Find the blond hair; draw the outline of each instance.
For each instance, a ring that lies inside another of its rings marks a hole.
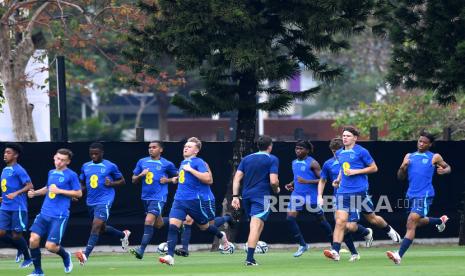
[[[198,149],[201,150],[202,144],[202,142],[196,137],[190,137],[187,141],[187,142],[191,142],[195,144]]]

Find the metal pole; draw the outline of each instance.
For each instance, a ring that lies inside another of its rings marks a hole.
[[[61,136],[60,134],[61,141],[66,142],[68,141],[67,115],[66,91],[65,69],[65,65],[64,56],[57,56],[56,64],[57,76],[58,98],[58,113],[59,113]]]

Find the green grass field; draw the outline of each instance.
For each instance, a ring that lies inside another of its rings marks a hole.
[[[154,275],[160,274],[179,275],[262,275],[267,274],[271,276],[282,275],[290,276],[295,275],[343,275],[347,276],[354,275],[360,276],[371,275],[411,275],[415,273],[419,275],[465,275],[465,248],[453,245],[449,246],[412,246],[403,260],[401,265],[395,265],[385,257],[385,251],[392,248],[381,248],[359,249],[362,259],[355,263],[348,263],[349,253],[342,254],[340,263],[325,259],[320,248],[311,250],[299,258],[292,257],[292,251],[272,250],[264,255],[257,255],[256,259],[260,266],[246,268],[243,264],[246,255],[241,249],[232,255],[222,255],[218,253],[202,252],[194,252],[187,258],[177,257],[175,266],[171,267],[158,263],[158,254],[150,253],[146,254],[143,260],[137,260],[130,254],[96,255],[92,256],[86,266],[82,267],[74,260],[74,265],[73,275]],[[13,258],[0,258],[0,275],[28,275],[33,269],[19,269]],[[55,256],[44,256],[43,261],[43,268],[46,275],[64,275],[61,258]]]

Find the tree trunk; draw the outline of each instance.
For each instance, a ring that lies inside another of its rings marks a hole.
[[[10,115],[12,120],[13,131],[16,141],[27,142],[32,142],[37,141],[32,116],[33,105],[29,104],[27,99],[25,86],[21,84],[20,79],[24,78],[24,68],[20,75],[16,73],[12,67],[9,72],[2,71],[5,90],[5,97],[8,103],[10,111]],[[14,77],[16,76],[22,76],[20,77]]]
[[[169,98],[167,94],[162,92],[157,92],[156,95],[157,102],[158,108],[158,122],[159,136],[159,140],[163,141],[167,140],[167,124],[168,110],[170,105],[169,100]]]
[[[233,211],[231,204],[232,198],[233,178],[239,164],[243,157],[254,152],[254,143],[256,132],[257,113],[256,109],[257,93],[258,83],[253,75],[245,75],[240,81],[239,88],[240,90],[239,95],[239,99],[243,104],[238,110],[237,118],[236,139],[233,146],[233,153],[231,163],[231,175],[227,186],[225,198],[223,202],[223,213],[227,213],[231,214]],[[228,228],[227,234],[230,240],[234,242],[236,238],[238,226],[233,229]]]

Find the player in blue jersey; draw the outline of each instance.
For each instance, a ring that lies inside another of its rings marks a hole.
[[[427,217],[430,205],[432,204],[435,193],[432,183],[433,176],[435,171],[440,175],[449,174],[452,168],[445,162],[440,154],[431,152],[430,149],[435,139],[435,136],[422,130],[418,139],[416,152],[406,154],[400,167],[397,174],[400,181],[408,178],[409,187],[406,194],[409,204],[410,212],[408,217],[406,226],[407,230],[398,252],[387,251],[386,254],[395,264],[400,264],[403,256],[413,241],[416,232],[416,228],[428,225],[435,226],[439,232],[445,231],[446,223],[449,219],[445,214],[439,218]]]
[[[260,236],[270,212],[269,200],[271,190],[277,194],[280,192],[278,175],[279,161],[277,157],[271,154],[273,146],[272,139],[268,136],[262,136],[257,139],[258,152],[248,155],[242,159],[238,167],[233,180],[233,194],[232,207],[237,210],[241,207],[240,196],[240,189],[242,181],[242,204],[245,212],[250,218],[250,227],[247,245],[247,257],[245,263],[246,266],[253,266],[258,265],[254,257],[255,248]]]
[[[59,149],[54,156],[55,169],[49,171],[48,176],[47,185],[39,190],[35,190],[31,189],[28,193],[28,198],[46,195],[40,212],[36,217],[33,224],[30,229],[30,249],[31,255],[35,269],[29,276],[39,276],[44,275],[41,265],[41,255],[40,246],[41,238],[47,237],[45,248],[49,251],[58,255],[63,259],[64,269],[65,273],[70,273],[74,267],[71,258],[71,254],[60,245],[65,232],[69,216],[69,210],[72,198],[78,198],[82,197],[82,193],[78,177],[76,173],[67,167],[71,161],[73,153],[68,149]]]
[[[2,169],[1,180],[1,190],[0,225],[0,238],[14,246],[18,251],[17,258],[17,263],[21,260],[18,256],[23,255],[25,261],[19,266],[22,268],[30,266],[32,262],[26,241],[23,236],[22,232],[25,232],[28,222],[27,192],[34,187],[27,172],[17,161],[22,151],[22,147],[16,143],[6,143],[4,153],[4,160],[6,167]]]
[[[157,229],[163,228],[164,224],[162,216],[162,212],[168,196],[168,183],[177,183],[177,170],[173,163],[162,157],[163,145],[162,141],[152,141],[149,145],[149,156],[139,160],[133,172],[132,181],[135,185],[141,183],[142,187],[142,193],[141,198],[144,204],[146,215],[144,226],[144,233],[142,238],[140,247],[136,248],[132,248],[128,251],[138,259],[142,259],[146,248],[150,242],[154,234],[154,227]]]
[[[209,217],[210,223],[211,224],[213,223],[216,227],[220,227],[227,222],[231,228],[233,225],[233,221],[231,215],[227,214],[223,216],[215,217],[216,215],[215,199],[214,195],[210,190],[210,194],[206,198],[202,204],[207,207],[206,212]],[[193,220],[189,215],[184,222],[183,227],[183,231],[181,235],[181,239],[182,247],[175,250],[175,254],[179,256],[188,257],[189,255],[189,246],[191,235],[191,228],[193,224]],[[207,168],[211,175],[211,171],[207,163],[206,164]]]
[[[292,191],[287,216],[287,220],[292,236],[299,245],[298,250],[292,255],[295,257],[300,257],[304,252],[308,250],[309,246],[305,241],[296,220],[298,213],[306,208],[311,214],[316,216],[325,234],[328,238],[330,243],[332,242],[332,228],[326,219],[323,211],[317,204],[318,185],[319,181],[321,168],[318,162],[308,154],[313,153],[313,145],[308,141],[303,141],[301,140],[296,143],[295,150],[297,158],[292,163],[292,167],[294,180],[285,186],[287,190]]]
[[[174,265],[174,253],[176,244],[178,239],[179,229],[188,214],[199,227],[201,231],[206,231],[220,239],[223,246],[226,251],[230,248],[230,244],[224,232],[220,232],[215,225],[209,223],[210,217],[205,211],[210,207],[205,205],[204,199],[211,193],[210,186],[213,182],[212,176],[207,167],[205,161],[197,157],[202,145],[201,141],[194,137],[190,137],[184,146],[183,153],[184,159],[180,164],[178,176],[178,186],[170,213],[169,218],[169,226],[167,244],[168,242],[168,255],[159,258],[159,261],[168,265]]]
[[[86,202],[88,207],[89,214],[93,221],[90,236],[85,251],[78,250],[75,255],[81,265],[85,264],[91,253],[98,241],[101,234],[113,237],[120,239],[123,249],[127,251],[128,239],[130,234],[129,230],[120,231],[107,224],[109,217],[111,208],[115,195],[114,187],[120,186],[125,184],[125,180],[117,165],[108,160],[103,159],[104,151],[104,146],[100,143],[92,143],[89,148],[89,155],[92,161],[83,164],[79,178],[81,183],[82,189],[87,191],[87,198]]]
[[[340,149],[344,146],[341,138],[333,138],[330,142],[329,147],[332,153],[333,153],[333,157],[324,162],[321,172],[318,187],[318,204],[323,207],[323,194],[324,188],[327,182],[331,183],[336,180],[339,174],[340,169],[340,165],[335,155],[336,151]],[[344,236],[344,241],[348,248],[351,253],[351,257],[349,259],[350,262],[354,262],[359,260],[360,256],[354,245],[353,241],[353,237],[351,232],[346,232]],[[367,243],[372,239],[371,229],[368,228],[370,233],[365,236]],[[333,194],[335,196],[337,193],[337,189],[335,186]],[[365,227],[358,225],[359,231]]]
[[[368,195],[368,174],[375,173],[378,169],[375,162],[368,151],[360,145],[356,144],[359,134],[358,130],[350,126],[344,128],[342,136],[344,147],[335,152],[335,156],[340,164],[341,168],[337,179],[333,181],[333,186],[338,187],[337,193],[335,197],[336,203],[336,223],[333,235],[333,244],[331,250],[324,250],[324,255],[336,261],[340,259],[339,252],[341,243],[344,237],[345,231],[356,232],[362,227],[357,223],[360,218],[360,212],[362,212],[367,220],[371,223],[383,229],[393,240],[397,241],[401,239],[396,231],[381,217],[376,215],[374,211],[374,207]],[[365,233],[361,233],[364,236],[370,235],[372,240],[372,232],[365,228]]]

